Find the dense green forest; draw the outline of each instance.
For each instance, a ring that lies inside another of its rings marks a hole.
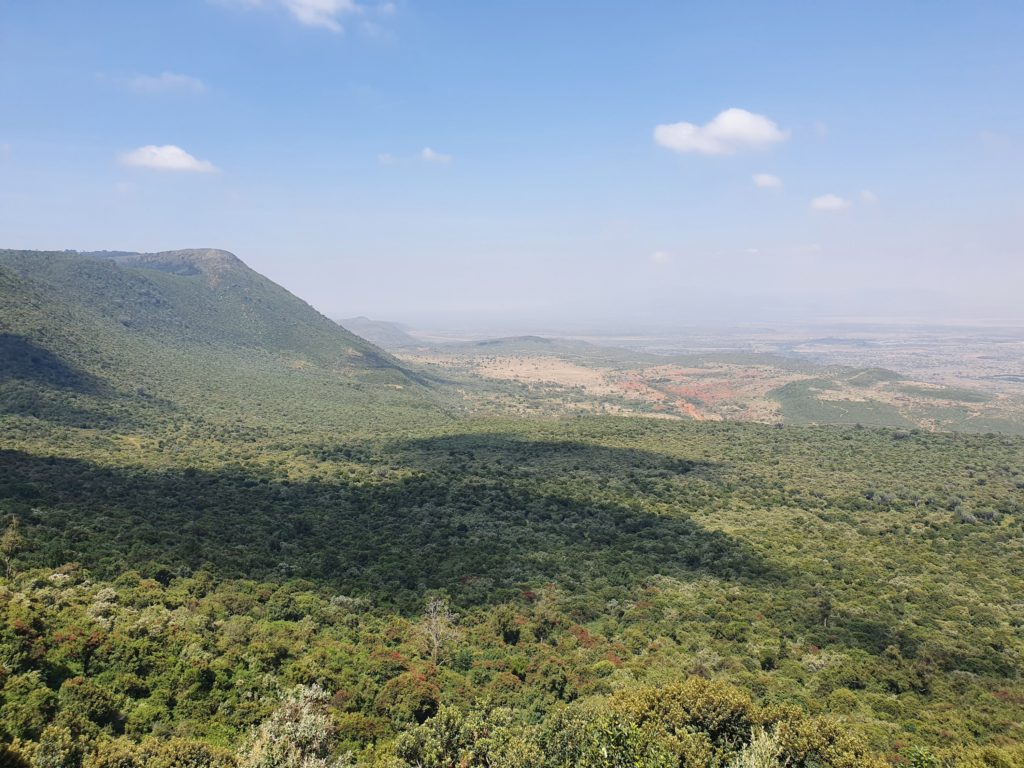
[[[445,766],[1024,766],[1024,536],[1024,439],[1001,435],[932,434],[909,430],[723,424],[567,415],[515,418],[473,413],[456,386],[406,366],[338,327],[222,251],[152,255],[0,252],[0,556],[0,739],[0,764],[16,766]]]

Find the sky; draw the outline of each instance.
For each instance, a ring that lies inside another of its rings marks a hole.
[[[683,2],[368,0],[0,0],[0,248],[151,250],[222,247],[334,318],[360,314],[430,327],[658,327],[870,318],[939,322],[1024,322],[1024,2]]]

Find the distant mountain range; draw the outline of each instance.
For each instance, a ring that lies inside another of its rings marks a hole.
[[[409,334],[404,326],[394,322],[373,320],[364,316],[340,319],[338,323],[347,330],[372,343],[385,349],[399,349],[417,346],[423,343]]]

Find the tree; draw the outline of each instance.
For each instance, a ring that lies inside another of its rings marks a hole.
[[[749,744],[733,758],[728,768],[776,768],[781,765],[782,749],[779,742],[778,736],[763,729],[754,729]]]
[[[419,632],[424,641],[425,646],[432,663],[437,664],[442,658],[448,647],[459,639],[459,633],[454,625],[457,617],[450,609],[447,601],[440,597],[433,597],[428,601],[425,613],[419,627]]]
[[[83,752],[83,745],[75,739],[71,731],[65,726],[52,724],[43,731],[30,760],[31,768],[79,768],[82,762]]]
[[[331,760],[330,755],[334,731],[327,709],[329,696],[320,686],[297,687],[256,730],[239,762],[240,768],[343,768],[350,764],[347,756]]]
[[[13,559],[16,554],[21,551],[24,543],[24,539],[19,530],[18,518],[12,515],[6,528],[0,539],[0,556],[3,560],[7,577],[12,577],[14,573],[13,563]]]

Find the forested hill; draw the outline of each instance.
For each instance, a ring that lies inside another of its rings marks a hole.
[[[359,394],[405,389],[404,399],[426,398],[424,382],[387,353],[329,320],[296,296],[256,272],[226,250],[200,249],[157,253],[0,251],[0,407],[4,411],[76,421],[82,425],[110,419],[111,402],[118,401],[119,417],[145,410],[147,419],[153,418],[156,403],[193,414],[227,409],[235,413],[263,402],[309,402],[301,393],[310,388],[320,400],[358,407]]]
[[[50,303],[93,320],[171,342],[231,345],[269,350],[343,368],[397,368],[396,362],[380,349],[337,325],[288,291],[254,271],[231,253],[208,248],[147,254],[112,252],[95,253],[0,251],[0,265],[34,286]],[[0,322],[18,325],[20,312],[5,306]]]

